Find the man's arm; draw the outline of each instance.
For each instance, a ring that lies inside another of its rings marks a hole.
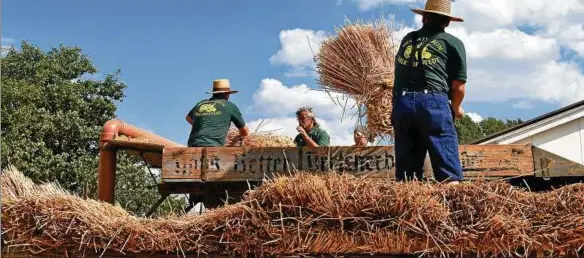
[[[234,140],[243,142],[244,138],[245,137],[249,135],[249,129],[246,124],[239,109],[236,105],[232,105],[233,109],[233,111],[231,115],[231,120],[239,131],[240,135],[235,138]]]
[[[461,106],[463,100],[465,95],[465,82],[457,80],[452,81],[451,92],[451,104],[456,118],[460,118],[464,116],[464,111]]]
[[[191,117],[187,114],[186,119],[186,120],[191,126],[193,123],[193,121]]]
[[[187,114],[185,120],[186,118],[186,120],[191,126],[194,123],[193,118],[191,116],[194,112],[194,111],[197,106],[196,104]]]
[[[467,72],[466,51],[464,45],[460,40],[456,39],[452,43],[450,51],[452,53],[449,55],[450,61],[449,66],[450,70],[449,72],[449,76],[452,80],[451,91],[451,105],[455,115],[455,118],[460,118],[464,116],[464,111],[461,106],[463,100],[465,95],[465,86],[467,79]]]
[[[306,143],[308,147],[319,147],[319,146],[315,141],[311,139],[309,135],[305,133],[301,133],[301,135]]]

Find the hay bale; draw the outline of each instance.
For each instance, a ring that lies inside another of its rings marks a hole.
[[[127,254],[140,253],[207,254],[277,256],[310,254],[315,255],[359,253],[386,255],[405,255],[426,254],[430,256],[515,256],[520,254],[556,257],[563,255],[577,255],[584,241],[584,184],[575,184],[544,193],[527,192],[503,182],[475,182],[452,186],[415,182],[402,183],[380,178],[361,178],[333,173],[318,175],[303,173],[274,179],[247,193],[241,203],[211,210],[202,215],[173,216],[153,219],[144,219],[131,216],[121,208],[105,203],[82,199],[64,192],[33,186],[18,173],[2,173],[3,192],[17,193],[21,189],[47,189],[48,192],[20,191],[25,194],[8,194],[2,197],[2,219],[3,237],[8,247],[19,247],[34,251],[54,251],[63,255],[101,254],[107,251]]]
[[[358,105],[364,105],[368,112],[359,114],[361,118],[366,116],[368,130],[375,135],[391,134],[392,130],[391,124],[389,119],[392,108],[392,93],[394,73],[394,61],[396,44],[393,40],[393,35],[385,20],[382,19],[372,23],[359,22],[355,23],[348,22],[345,26],[336,29],[337,35],[323,41],[319,51],[315,58],[317,71],[320,76],[319,83],[325,90],[345,94],[355,99]]]
[[[248,147],[292,147],[296,146],[294,143],[292,138],[290,137],[279,135],[273,132],[255,132],[245,137],[244,141],[243,146]],[[236,128],[230,128],[229,132],[228,132],[225,144],[226,147],[237,147],[241,146],[241,142],[242,141],[238,140],[239,132]]]

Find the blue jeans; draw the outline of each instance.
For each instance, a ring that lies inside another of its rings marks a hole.
[[[423,177],[423,168],[425,157],[428,150],[435,179],[439,181],[452,180],[459,180],[463,178],[461,165],[459,157],[457,133],[454,124],[454,119],[447,94],[435,92],[407,92],[404,96],[401,92],[394,97],[392,116],[391,120],[394,127],[396,162],[396,179],[399,181],[412,180],[414,176],[420,181]]]

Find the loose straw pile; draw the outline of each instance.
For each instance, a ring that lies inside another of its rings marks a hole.
[[[390,118],[392,107],[392,95],[395,48],[392,31],[388,27],[384,19],[371,23],[349,23],[343,27],[336,29],[337,35],[326,40],[322,44],[318,53],[315,58],[317,71],[320,76],[319,83],[325,90],[345,94],[355,99],[359,107],[365,106],[366,112],[359,111],[360,118],[366,117],[368,131],[375,135],[384,135],[393,133]]]
[[[509,257],[523,254],[554,257],[577,254],[584,243],[584,185],[576,184],[545,193],[526,192],[503,182],[475,182],[452,186],[413,182],[401,183],[382,178],[364,178],[328,173],[320,176],[301,173],[290,177],[277,178],[247,193],[241,203],[212,210],[202,215],[190,215],[151,219],[144,219],[131,216],[119,207],[70,195],[53,185],[45,186],[34,185],[17,171],[11,170],[2,174],[2,219],[3,237],[9,250],[20,248],[35,252],[41,251],[72,255],[112,253],[135,254],[171,253],[183,256],[190,253],[201,254],[275,256],[313,254],[377,254],[381,255],[426,254],[430,256],[498,256]]]
[[[272,132],[256,132],[251,134],[244,138],[243,146],[248,147],[292,147],[296,146],[293,141],[293,139],[289,137],[276,134]],[[240,134],[238,130],[234,128],[230,128],[227,137],[225,145],[227,147],[241,147],[241,142],[238,138]]]

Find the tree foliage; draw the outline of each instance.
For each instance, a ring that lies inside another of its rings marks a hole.
[[[125,98],[123,91],[127,86],[119,81],[120,71],[109,74],[100,80],[83,79],[88,75],[95,75],[98,71],[88,56],[83,54],[81,48],[60,46],[44,53],[40,48],[23,41],[20,50],[12,49],[2,60],[1,141],[2,168],[13,165],[36,182],[56,181],[70,191],[80,195],[88,188],[87,196],[96,198],[97,188],[98,144],[100,130],[105,122],[115,117],[116,104]],[[144,214],[159,196],[155,188],[145,187],[154,183],[138,160],[120,151],[118,155],[118,178],[116,188],[117,202],[123,207],[136,214]],[[178,200],[173,199],[164,207],[168,212],[168,204],[179,206]]]
[[[455,121],[456,130],[457,130],[459,142],[461,144],[467,144],[485,137],[502,131],[520,124],[524,122],[520,119],[514,120],[502,120],[492,117],[487,118],[482,120],[478,123],[474,121],[466,114],[464,117]]]

